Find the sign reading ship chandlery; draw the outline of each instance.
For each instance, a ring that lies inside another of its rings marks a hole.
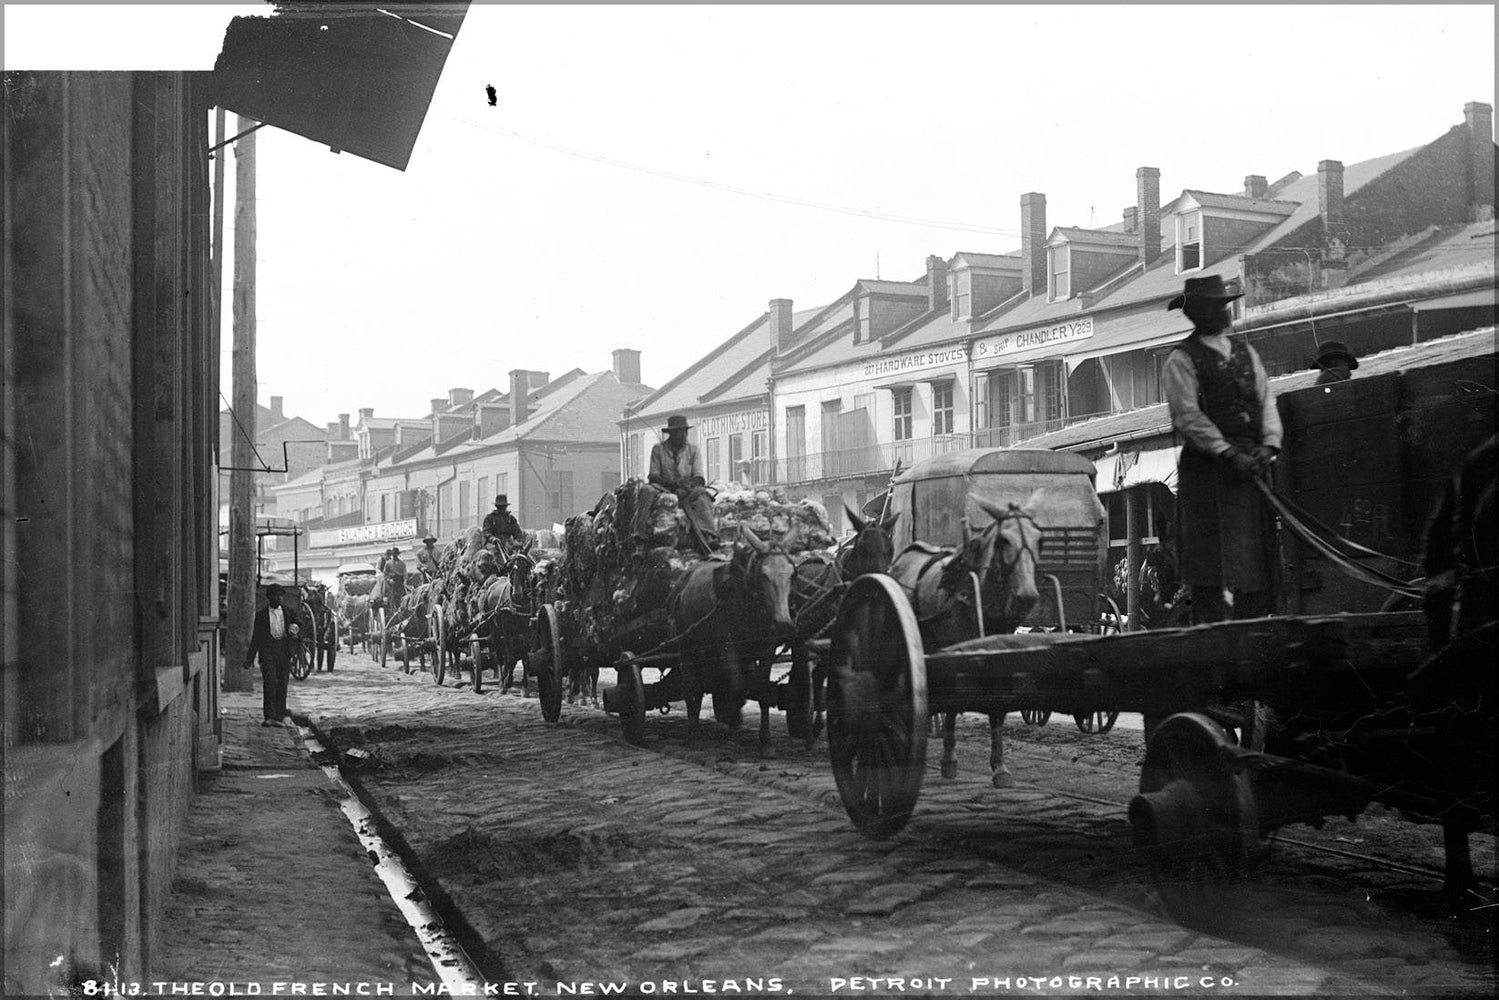
[[[1026,330],[974,342],[973,353],[975,360],[986,360],[1017,353],[1039,347],[1088,339],[1094,335],[1092,316],[1083,316],[1075,319],[1057,323],[1047,327]]]

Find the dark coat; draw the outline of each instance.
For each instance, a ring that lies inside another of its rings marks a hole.
[[[263,607],[256,612],[253,620],[252,635],[245,661],[246,668],[252,663],[259,652],[263,665],[275,665],[290,664],[292,653],[291,625],[300,621],[292,609],[283,604],[282,609],[286,627],[280,640],[271,637],[269,619],[269,606]]]

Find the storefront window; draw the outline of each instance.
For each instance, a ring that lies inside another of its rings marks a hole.
[[[910,440],[913,435],[913,418],[912,389],[908,388],[893,389],[893,407],[894,415],[893,438],[898,441]]]
[[[953,433],[953,382],[933,383],[932,390],[932,436],[947,435]]]

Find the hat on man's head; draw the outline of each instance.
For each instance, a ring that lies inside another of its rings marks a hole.
[[[500,494],[495,497],[494,503],[495,507],[500,508],[508,506],[508,500],[507,496],[503,494]]]
[[[690,427],[685,416],[679,415],[672,415],[668,417],[666,425],[662,432],[669,433],[675,430],[686,430]]]
[[[267,597],[278,596],[284,596],[285,588],[278,583],[272,583],[267,587],[265,592]]]
[[[1358,368],[1358,360],[1343,342],[1335,341],[1327,341],[1320,345],[1316,356],[1313,362],[1317,368],[1325,368],[1335,359],[1342,358],[1348,362],[1347,366],[1350,370]]]
[[[1219,274],[1210,276],[1185,279],[1183,293],[1173,298],[1167,305],[1168,310],[1184,308],[1186,300],[1191,297],[1210,299],[1220,301],[1230,301],[1242,297],[1243,293],[1230,290]]]
[[[429,534],[421,540],[425,543],[435,543],[438,539],[434,536]]]

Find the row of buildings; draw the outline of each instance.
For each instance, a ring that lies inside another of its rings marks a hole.
[[[419,418],[379,418],[367,409],[326,428],[324,464],[294,469],[263,491],[263,512],[303,526],[298,567],[316,573],[432,532],[444,541],[481,520],[492,494],[505,492],[526,528],[547,528],[591,504],[622,477],[645,475],[650,449],[669,414],[687,415],[710,481],[778,485],[822,501],[839,528],[844,504],[857,507],[884,489],[894,467],[959,448],[1042,444],[1058,431],[1159,404],[1164,356],[1191,329],[1181,312],[1164,309],[1187,277],[1217,275],[1244,291],[1235,316],[1274,376],[1308,369],[1320,343],[1338,339],[1363,356],[1495,322],[1494,142],[1491,105],[1466,104],[1463,121],[1424,145],[1352,164],[1324,158],[1313,173],[1245,177],[1242,190],[1226,193],[1187,188],[1163,200],[1158,168],[1136,170],[1137,200],[1102,229],[1049,225],[1044,193],[1019,197],[1020,248],[927,257],[925,273],[909,281],[859,279],[834,301],[803,309],[780,297],[725,340],[707,333],[692,338],[716,345],[657,390],[640,384],[638,351],[616,350],[612,372],[511,372],[508,392],[452,389]],[[292,569],[284,549],[269,568]]]
[[[1236,328],[1247,333],[1273,376],[1309,368],[1319,342],[1342,340],[1361,356],[1495,322],[1494,145],[1491,105],[1474,102],[1464,107],[1464,120],[1425,145],[1354,164],[1322,159],[1314,175],[1246,176],[1242,190],[1224,193],[1187,188],[1163,201],[1159,169],[1142,165],[1136,172],[1137,199],[1115,224],[1096,229],[1048,225],[1044,193],[1019,197],[1020,248],[1003,253],[969,252],[927,257],[925,273],[909,281],[857,279],[838,299],[806,310],[780,298],[619,420],[624,475],[641,475],[665,415],[687,414],[712,479],[777,483],[822,500],[837,524],[844,503],[855,506],[884,489],[893,467],[950,450],[1037,442],[1061,429],[1161,403],[1160,369],[1166,354],[1191,328],[1181,313],[1164,309],[1186,278],[1218,274],[1245,293],[1236,305]]]

